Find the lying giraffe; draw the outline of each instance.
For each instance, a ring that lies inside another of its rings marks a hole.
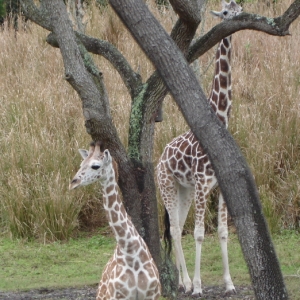
[[[126,212],[121,199],[118,193],[117,179],[118,175],[117,164],[112,158],[108,150],[101,152],[100,147],[101,143],[97,142],[90,145],[89,151],[81,149],[79,151],[83,159],[79,170],[71,182],[69,188],[72,189],[99,181],[103,189],[103,195],[104,207],[110,225],[114,233],[117,243],[114,253],[104,269],[99,285],[96,300],[128,299],[133,300],[155,300],[159,299],[161,288],[158,271],[153,259],[146,244],[142,238],[138,233],[130,218]]]
[[[157,175],[158,183],[161,194],[169,219],[171,235],[174,241],[175,254],[177,269],[182,271],[182,278],[179,274],[179,289],[188,293],[192,291],[194,296],[202,296],[202,290],[200,272],[201,249],[204,236],[204,217],[207,199],[210,192],[217,184],[217,180],[208,157],[204,152],[196,138],[190,130],[188,132],[176,138],[166,146],[159,161],[157,168]],[[213,81],[212,90],[209,99],[209,103],[219,118],[227,128],[231,105],[231,68],[230,64],[231,48],[231,36],[223,39],[220,43],[216,52],[215,75]],[[192,283],[187,271],[181,241],[182,230],[186,220],[189,209],[194,198],[195,198],[195,222],[194,237],[196,245],[195,274]],[[229,270],[227,244],[228,235],[227,220],[227,208],[221,192],[219,197],[218,220],[218,231],[221,247],[223,263],[223,276],[226,287],[226,294],[235,293],[235,288],[232,281]],[[213,11],[212,14],[223,19],[229,19],[242,12],[242,8],[232,0],[228,3],[222,0],[222,12],[217,12]]]

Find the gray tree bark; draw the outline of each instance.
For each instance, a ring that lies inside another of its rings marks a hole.
[[[40,7],[36,6],[32,0],[22,0],[23,9],[26,15],[33,21],[52,32],[48,37],[48,41],[52,46],[60,47],[65,65],[66,79],[78,93],[82,100],[83,112],[86,122],[86,127],[93,140],[102,140],[115,158],[119,165],[120,175],[119,183],[122,193],[125,206],[140,234],[144,237],[157,264],[163,277],[169,277],[169,282],[163,283],[164,292],[173,297],[172,292],[176,291],[176,277],[170,264],[166,261],[160,247],[158,227],[157,208],[152,160],[154,127],[154,121],[157,110],[168,90],[160,76],[169,76],[168,73],[160,73],[156,72],[145,82],[132,69],[126,60],[116,48],[107,42],[92,38],[76,32],[74,33],[62,1],[57,0],[41,1]],[[171,36],[190,63],[215,45],[219,40],[236,31],[247,28],[264,31],[270,34],[279,35],[286,35],[290,24],[299,14],[300,1],[295,1],[283,16],[273,19],[267,19],[256,15],[243,14],[231,21],[223,22],[215,27],[202,37],[191,43],[200,20],[201,1],[172,0],[171,3],[179,18],[174,27]],[[132,98],[133,107],[130,120],[129,149],[128,154],[121,143],[109,113],[109,99],[103,84],[102,75],[89,56],[87,51],[101,55],[111,62],[119,73]],[[227,164],[243,162],[242,167],[235,170],[245,175],[243,180],[247,183],[248,169],[240,154],[236,157],[234,151],[230,148]],[[188,107],[208,110],[199,103],[195,103],[189,98],[185,98],[184,103],[177,101],[184,114],[188,115]],[[190,124],[194,129],[201,125],[204,130],[212,124],[201,123],[195,116],[191,115]],[[174,71],[174,64],[180,67],[185,63],[181,56],[179,61],[176,60],[164,67],[170,68],[170,73]],[[189,91],[196,97],[205,98],[198,86]],[[125,11],[129,19],[131,14],[128,8],[136,8],[141,6],[132,7],[133,1],[118,1],[129,6]],[[247,223],[252,211],[247,205],[243,222]],[[222,140],[218,140],[216,145],[205,148],[209,151],[214,151],[214,147],[224,147]],[[256,189],[252,190],[253,184],[251,175],[249,190],[255,194],[253,199],[257,199]],[[214,155],[216,169],[224,162]],[[184,82],[180,81],[174,84],[182,93]],[[218,139],[218,134],[225,134],[217,128],[212,138]],[[228,169],[219,170],[220,177],[228,175]],[[243,207],[238,212],[234,210],[229,213],[238,215],[240,221]],[[168,57],[168,50],[163,49],[161,56]],[[260,206],[258,201],[257,213],[261,214]],[[185,71],[183,75],[188,79],[190,74]],[[149,41],[155,41],[154,36],[150,36]],[[174,91],[179,98],[183,93],[178,94],[175,88]],[[211,123],[211,113],[208,109],[209,119]],[[244,236],[242,230],[242,223],[240,235]],[[157,21],[154,28],[159,28]],[[263,219],[262,227],[266,226]],[[169,83],[168,88],[174,88]],[[146,11],[147,20],[148,22],[148,11]],[[135,9],[132,14],[138,13]],[[151,14],[149,20],[153,20]]]

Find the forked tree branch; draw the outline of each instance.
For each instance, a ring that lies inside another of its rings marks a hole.
[[[121,77],[131,96],[134,97],[139,93],[142,82],[141,77],[138,73],[134,72],[130,65],[126,59],[116,47],[107,41],[94,38],[78,32],[75,32],[77,36],[88,52],[99,55],[103,56],[106,60],[110,62],[117,71]],[[56,36],[51,32],[47,37],[47,41],[50,45],[54,47],[58,47]]]
[[[192,62],[208,51],[222,39],[236,32],[247,29],[259,31],[276,36],[285,36],[290,34],[289,29],[291,23],[297,19],[300,14],[300,0],[295,0],[290,6],[281,16],[274,18],[269,18],[254,14],[243,13],[229,20],[225,20],[214,27],[203,36],[199,38],[191,45],[187,58],[188,62]]]

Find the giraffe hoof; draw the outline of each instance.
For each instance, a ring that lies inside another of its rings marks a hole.
[[[183,285],[179,285],[178,290],[179,293],[185,293],[185,287]]]
[[[236,290],[234,289],[236,288],[234,288],[226,290],[224,296],[226,297],[232,295],[237,294]]]
[[[202,296],[202,292],[200,293],[194,293],[190,296],[193,298],[201,298]]]

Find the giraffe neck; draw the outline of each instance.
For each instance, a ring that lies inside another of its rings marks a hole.
[[[215,74],[212,86],[212,90],[209,99],[210,104],[216,113],[220,120],[224,123],[227,129],[231,106],[231,67],[230,63],[231,55],[231,36],[230,36],[223,39],[219,44],[216,54]]]
[[[103,188],[103,203],[106,213],[109,224],[113,231],[118,245],[123,253],[132,254],[138,250],[138,246],[140,237],[138,233],[126,211],[120,196],[118,192],[118,185],[117,185],[115,172],[112,167],[107,174],[107,179],[101,183]]]

